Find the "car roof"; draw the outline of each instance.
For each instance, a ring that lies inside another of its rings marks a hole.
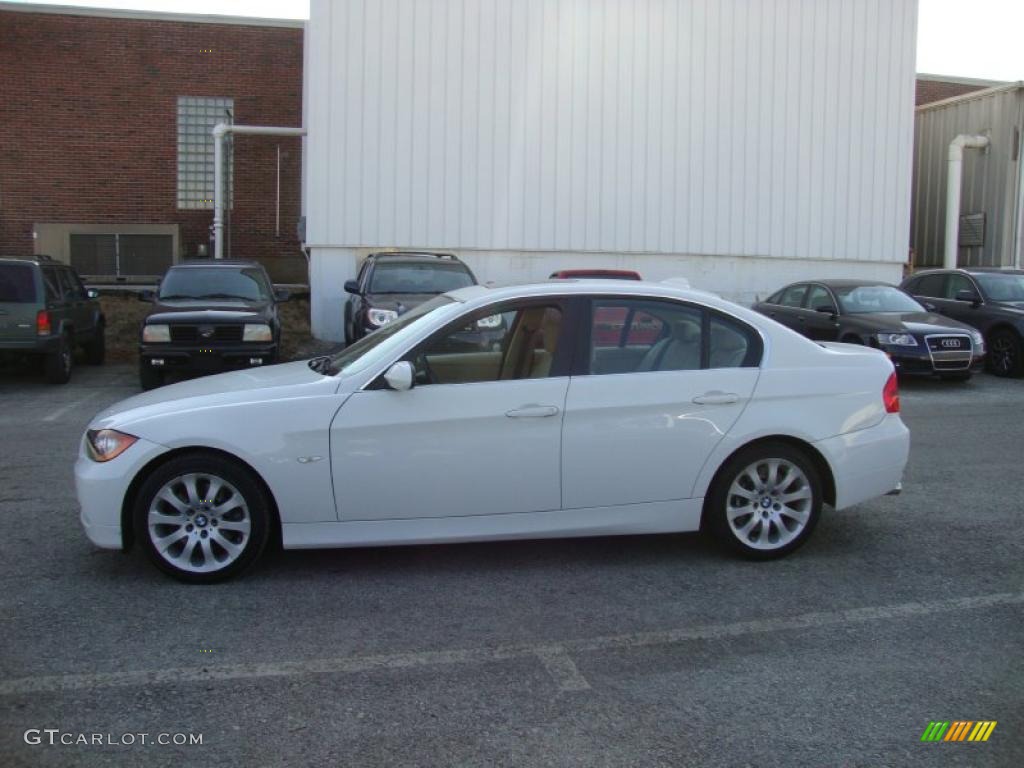
[[[70,265],[58,261],[47,255],[31,255],[27,256],[0,256],[0,263],[17,264],[27,264],[31,265],[36,264],[41,265],[45,264],[60,267],[70,268]]]
[[[627,279],[593,279],[550,280],[545,282],[499,287],[469,286],[445,294],[456,301],[467,303],[547,296],[585,295],[639,296],[638,297],[679,299],[698,302],[710,306],[732,309],[737,306],[709,292],[665,283]]]
[[[171,265],[171,268],[225,267],[255,267],[262,268],[262,265],[258,261],[245,259],[195,259],[185,261]]]
[[[377,252],[369,254],[367,260],[380,260],[414,262],[447,263],[463,264],[454,254],[443,252],[411,251],[398,251],[396,252]]]
[[[849,288],[863,286],[884,286],[893,287],[891,283],[879,280],[845,279],[833,279],[812,279],[797,281],[786,286],[782,290],[794,285],[813,284],[819,284],[831,288]]]
[[[909,279],[931,274],[962,273],[971,275],[978,274],[1001,274],[1024,275],[1024,269],[1018,269],[995,267],[969,267],[945,268],[937,267],[921,270],[916,272],[907,278]]]

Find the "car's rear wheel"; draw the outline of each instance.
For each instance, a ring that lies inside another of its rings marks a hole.
[[[998,376],[1018,377],[1024,374],[1024,356],[1020,337],[1010,330],[1002,329],[994,332],[989,339],[989,348],[988,363],[990,371]]]
[[[45,373],[47,381],[52,384],[65,384],[70,380],[73,364],[73,347],[69,333],[64,333],[61,337],[57,349],[45,357]]]
[[[766,442],[743,450],[731,459],[717,474],[705,507],[705,522],[720,541],[732,550],[752,559],[764,560],[783,556],[795,550],[807,540],[819,518],[823,497],[821,479],[814,464],[803,451],[783,442]]]
[[[139,367],[139,376],[141,388],[145,391],[157,388],[163,385],[164,381],[164,375],[162,371],[152,366],[145,360],[140,360]]]
[[[86,358],[86,362],[91,365],[103,365],[105,361],[105,326],[99,323],[94,333],[94,337],[85,346]]]
[[[231,577],[251,565],[265,549],[269,537],[271,516],[269,501],[262,487],[249,470],[230,460],[214,454],[197,452],[173,460],[159,467],[141,486],[134,508],[134,523],[136,534],[142,541],[148,556],[159,569],[179,580],[191,583],[211,583]]]

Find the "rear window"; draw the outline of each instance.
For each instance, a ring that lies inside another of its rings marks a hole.
[[[0,264],[0,303],[33,303],[37,302],[36,289],[32,265],[7,264]]]
[[[475,281],[467,269],[460,265],[424,263],[380,263],[375,266],[368,293],[374,294],[439,294],[473,285]]]

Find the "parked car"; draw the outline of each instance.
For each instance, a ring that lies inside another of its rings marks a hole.
[[[285,289],[275,290],[264,268],[258,262],[242,260],[196,260],[172,266],[160,281],[157,291],[143,291],[138,298],[154,304],[140,328],[139,368],[140,384],[146,390],[161,386],[167,372],[204,373],[272,364],[278,360],[281,327],[276,304],[290,298]]]
[[[900,418],[897,382],[892,363],[878,350],[841,344],[816,344],[749,310],[700,292],[653,284],[591,281],[502,288],[471,287],[433,298],[334,356],[189,381],[128,399],[102,412],[89,424],[74,472],[85,532],[97,546],[120,549],[138,540],[158,568],[184,581],[206,582],[228,577],[254,562],[273,536],[287,548],[341,547],[711,530],[733,550],[757,560],[785,555],[805,543],[826,503],[838,511],[900,488],[910,437]],[[605,307],[621,307],[660,327],[658,337],[634,344],[628,334],[613,343],[595,340],[589,330]],[[505,336],[497,346],[451,353],[450,337],[495,314],[504,317]]]
[[[979,329],[987,342],[989,371],[1000,376],[1024,376],[1024,270],[1002,270],[978,268],[952,270],[930,270],[917,273],[903,282],[902,287],[920,301],[934,308],[936,312]]]
[[[47,380],[56,385],[69,381],[74,363],[75,347],[83,347],[88,364],[102,365],[105,358],[105,319],[95,290],[86,289],[75,270],[46,256],[34,256],[26,259],[0,258],[0,357],[7,358],[18,356],[41,359]]]
[[[931,312],[897,287],[883,282],[852,280],[825,280],[794,283],[783,288],[764,301],[753,306],[755,310],[814,340],[861,344],[882,349],[892,360],[898,373],[937,376],[946,379],[965,380],[982,367],[985,353],[984,338],[975,328]]]
[[[604,279],[608,279],[643,280],[638,272],[631,270],[605,269],[568,269],[554,272],[549,276],[549,279],[587,279],[591,278]]]
[[[350,294],[345,307],[344,324],[346,344],[351,344],[435,296],[456,289],[477,284],[477,280],[470,269],[452,254],[428,252],[383,252],[370,254],[364,261],[355,280],[348,280],[343,287]]]

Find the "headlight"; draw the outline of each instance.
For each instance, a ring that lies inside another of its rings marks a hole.
[[[396,311],[383,309],[372,308],[367,311],[367,317],[370,324],[379,327],[383,326],[395,320],[398,316]]]
[[[138,438],[115,430],[107,429],[90,430],[86,433],[88,452],[91,459],[98,462],[105,462],[114,459],[136,442]]]
[[[245,324],[243,334],[243,342],[268,342],[273,340],[272,332],[270,326],[265,323],[257,323],[255,324]]]
[[[912,334],[904,333],[881,333],[877,335],[878,342],[883,345],[896,346],[904,346],[911,347],[919,345],[916,339]]]
[[[502,323],[502,317],[499,313],[491,316],[481,318],[477,320],[476,325],[482,329],[495,329],[500,327]]]
[[[975,347],[975,351],[980,352],[984,352],[985,348],[984,337],[980,332],[976,331],[972,331],[970,335],[971,335],[972,340]]]
[[[145,325],[143,328],[142,338],[143,342],[170,342],[170,334],[169,325],[165,324],[155,324],[153,325]]]

